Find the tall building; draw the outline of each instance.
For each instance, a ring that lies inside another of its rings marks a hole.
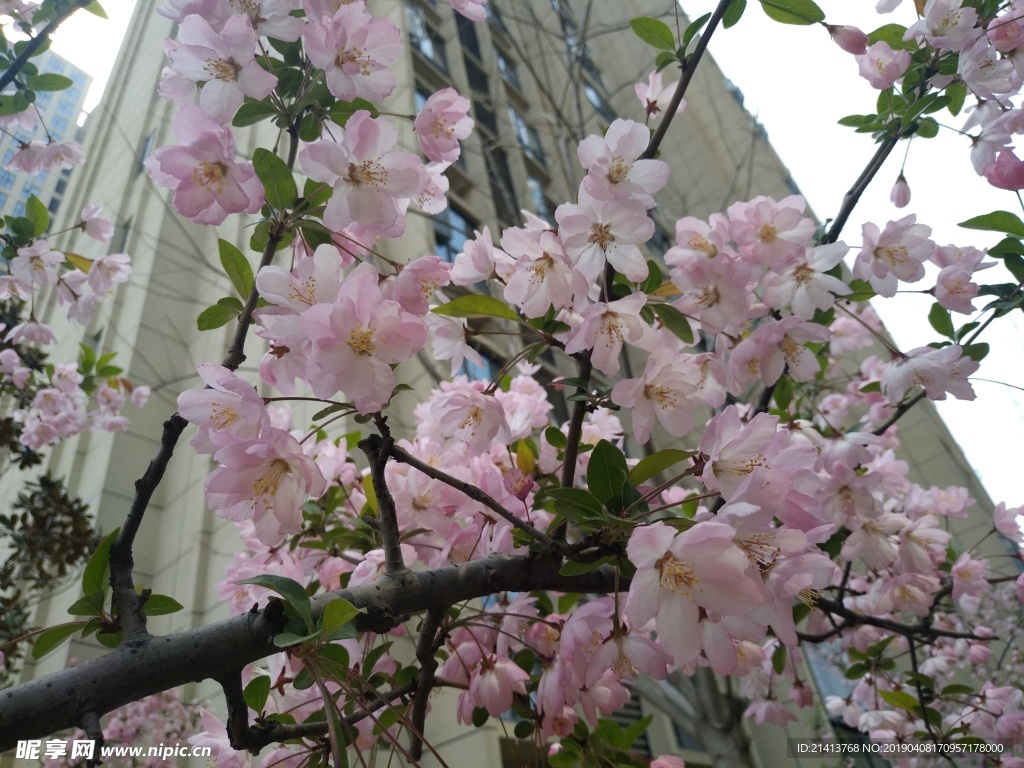
[[[33,108],[37,111],[39,122],[33,129],[18,128],[11,132],[0,133],[0,155],[3,159],[0,165],[0,215],[23,215],[26,203],[33,194],[46,205],[51,214],[57,212],[68,185],[72,170],[57,168],[30,176],[21,172],[5,169],[20,144],[34,140],[80,141],[78,120],[93,77],[48,49],[32,60],[41,73],[53,73],[70,78],[73,84],[70,88],[60,91],[39,91]]]
[[[397,62],[398,86],[386,104],[389,111],[409,115],[432,92],[449,85],[472,99],[476,130],[463,146],[463,158],[449,169],[450,206],[442,215],[412,215],[404,238],[384,244],[385,256],[406,260],[431,252],[452,260],[475,231],[519,224],[523,208],[551,221],[557,203],[573,198],[583,174],[574,151],[579,139],[605,129],[617,116],[643,119],[633,86],[652,70],[653,52],[630,32],[628,20],[638,15],[674,17],[674,0],[636,0],[627,4],[589,0],[491,0],[488,21],[473,23],[453,13],[445,0],[369,0],[372,14],[392,19],[409,43]],[[64,332],[55,356],[72,355],[81,341],[104,353],[115,350],[126,377],[153,388],[154,398],[125,434],[86,434],[53,450],[47,463],[95,510],[97,525],[106,532],[121,524],[133,496],[133,486],[156,449],[161,423],[175,408],[177,393],[198,383],[194,365],[222,359],[230,329],[199,334],[194,318],[230,290],[217,261],[217,237],[233,240],[247,250],[251,219],[233,217],[220,228],[198,227],[172,213],[169,191],[154,187],[142,165],[154,148],[173,142],[170,121],[174,108],[155,93],[163,65],[162,40],[172,34],[172,23],[154,12],[159,0],[139,0],[111,80],[84,144],[90,162],[74,174],[65,196],[69,216],[91,201],[102,203],[117,219],[117,233],[107,251],[131,253],[135,275],[83,333]],[[684,215],[704,217],[732,202],[763,194],[778,199],[798,191],[761,126],[744,110],[742,95],[707,57],[687,94],[688,107],[673,125],[660,153],[674,170],[653,214],[658,226],[648,256],[659,259],[672,242],[675,220]],[[235,527],[205,508],[202,484],[211,464],[182,444],[151,504],[136,544],[136,583],[176,597],[186,610],[153,620],[154,632],[170,632],[207,624],[227,614],[214,585],[240,544]],[[900,427],[914,480],[922,484],[963,484],[989,510],[987,496],[933,409],[925,402]],[[507,739],[499,723],[471,732],[451,727],[454,698],[437,697],[430,722],[431,740],[451,766],[526,766],[542,759],[533,747]],[[640,748],[656,753],[682,753],[690,765],[711,765],[701,741],[659,716]],[[750,729],[752,759],[764,766],[785,753],[785,736],[811,736],[816,726],[812,718],[784,732],[767,727]],[[39,676],[100,652],[91,642],[77,639],[38,662],[25,664],[24,677]],[[61,623],[78,593],[71,587],[39,605],[33,622],[40,627]],[[266,122],[255,130],[236,133],[236,149],[242,157],[277,138]],[[432,385],[438,372],[426,358],[420,368],[404,375],[413,387]],[[208,680],[185,693],[221,708],[220,688]],[[73,233],[63,245],[86,256],[101,255],[101,245]],[[391,424],[412,425],[412,404],[398,399]],[[0,499],[16,491],[20,479],[10,472],[0,478]],[[501,361],[505,349],[484,347],[485,361]],[[637,701],[633,713],[657,712],[650,701]],[[253,375],[257,352],[241,371]],[[403,141],[414,148],[410,128]]]

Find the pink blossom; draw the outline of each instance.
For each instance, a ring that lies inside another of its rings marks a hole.
[[[16,152],[7,163],[6,168],[13,170],[19,170],[29,175],[35,175],[41,171],[45,171],[57,167],[64,169],[70,169],[85,162],[85,156],[80,145],[73,142],[62,142],[50,141],[45,143],[38,141],[20,144]]]
[[[632,282],[641,282],[648,277],[648,265],[638,246],[650,239],[654,231],[654,222],[649,218],[642,203],[632,200],[597,200],[581,188],[578,205],[564,204],[559,206],[554,214],[559,226],[559,236],[572,264],[592,283],[602,277],[607,263]]]
[[[429,302],[433,300],[439,289],[448,285],[450,281],[451,264],[446,262],[438,256],[431,255],[421,257],[404,266],[397,276],[393,298],[399,302],[406,311],[419,315],[425,315],[429,310]]]
[[[759,725],[769,722],[781,728],[785,728],[789,722],[796,722],[798,718],[788,707],[774,700],[767,700],[752,703],[748,706],[743,715],[744,718],[751,718]]]
[[[935,297],[940,306],[948,310],[970,315],[976,312],[972,300],[978,295],[980,288],[972,279],[974,270],[969,264],[955,263],[941,270],[936,280]]]
[[[319,303],[330,303],[337,299],[342,276],[342,269],[353,261],[346,258],[333,244],[325,243],[317,247],[312,257],[301,259],[291,271],[275,265],[270,265],[261,269],[256,277],[256,285],[261,296],[272,303],[299,313]]]
[[[947,392],[962,400],[974,400],[975,393],[967,378],[981,367],[979,363],[964,355],[961,347],[956,344],[940,348],[923,347],[912,350],[892,362],[885,370],[881,378],[881,391],[891,403],[899,403],[912,386],[922,386],[930,400],[945,400]]]
[[[643,347],[650,346],[654,340],[645,340],[645,336],[649,337],[650,329],[639,315],[647,300],[646,294],[638,292],[621,299],[607,303],[596,303],[586,308],[582,314],[582,323],[566,344],[565,350],[567,354],[574,354],[585,349],[593,350],[592,359],[594,367],[610,376],[615,376],[620,368],[619,358],[624,342]]]
[[[986,36],[996,50],[1003,53],[1008,53],[1024,45],[1024,6],[1019,5],[1015,7],[1008,7],[1003,15],[994,17],[988,24]]]
[[[658,191],[668,182],[669,165],[659,160],[639,159],[646,149],[649,139],[649,131],[643,124],[617,118],[611,125],[603,137],[589,136],[580,143],[578,153],[581,164],[589,173],[584,182],[587,192],[597,199],[630,198],[640,201],[649,209],[654,205],[653,194]]]
[[[840,263],[849,249],[847,244],[840,242],[805,248],[803,254],[784,269],[768,271],[762,279],[763,299],[766,305],[774,309],[781,309],[789,304],[794,315],[804,320],[810,321],[816,310],[826,310],[834,305],[837,296],[844,296],[851,292],[844,282],[826,273]]]
[[[525,683],[531,676],[508,658],[487,655],[473,672],[469,685],[468,696],[476,704],[483,707],[493,716],[497,717],[511,708],[515,693],[526,695]]]
[[[693,428],[692,416],[697,407],[696,396],[696,387],[702,377],[700,369],[691,356],[682,356],[663,346],[654,351],[649,357],[641,378],[624,379],[615,384],[611,394],[612,401],[631,410],[633,433],[639,443],[646,444],[656,419],[672,436],[683,437]]]
[[[953,581],[953,589],[952,596],[955,601],[959,601],[964,595],[975,596],[980,594],[990,586],[986,578],[988,569],[987,561],[971,558],[968,552],[964,552],[959,557],[950,570]]]
[[[367,11],[364,3],[342,4],[331,16],[317,23],[308,25],[302,35],[306,53],[313,65],[324,71],[328,88],[336,98],[349,101],[358,97],[378,103],[390,95],[397,82],[392,66],[401,51],[402,45],[398,29],[389,20],[373,18]]]
[[[603,676],[610,672],[613,678],[630,680],[642,674],[657,680],[665,679],[672,660],[663,650],[652,641],[640,634],[634,632],[624,635],[613,635],[593,652],[587,665],[584,682],[588,687],[592,686]]]
[[[418,195],[427,182],[426,173],[420,160],[410,152],[391,151],[397,141],[397,131],[389,121],[373,119],[368,111],[360,110],[349,119],[339,141],[322,140],[304,148],[300,154],[301,165],[310,178],[333,185],[334,191],[323,216],[325,225],[336,231],[357,223],[380,235],[398,237],[405,231],[404,202]]]
[[[865,54],[856,56],[861,75],[876,89],[884,90],[892,86],[909,68],[911,57],[909,52],[901,49],[895,51],[884,41],[879,41],[868,48]]]
[[[1024,161],[1019,160],[1012,149],[1003,149],[995,160],[988,163],[984,166],[982,173],[992,186],[1010,191],[1024,189]]]
[[[129,264],[131,257],[127,254],[119,253],[97,257],[93,262],[89,270],[88,277],[89,284],[97,294],[105,294],[116,284],[127,282],[133,272]]]
[[[866,53],[866,49],[869,42],[868,36],[856,27],[845,25],[833,25],[825,24],[826,28],[832,39],[840,48],[848,53],[855,55],[861,55]]]
[[[779,321],[765,322],[760,325],[746,338],[737,345],[730,355],[729,367],[733,382],[741,386],[753,378],[760,378],[768,387],[776,383],[788,365],[789,375],[796,381],[812,381],[821,369],[817,357],[805,344],[825,342],[829,334],[827,329],[815,323],[806,322],[797,317],[790,316]]]
[[[699,623],[699,608],[721,615],[743,615],[755,609],[763,600],[760,578],[754,578],[748,559],[734,543],[735,530],[730,526],[716,522],[701,522],[677,536],[674,529],[662,522],[634,529],[627,546],[627,554],[638,570],[631,583],[624,609],[634,626],[642,626],[656,616],[661,644],[682,664],[695,659],[700,652],[702,644]]]
[[[297,532],[302,524],[302,505],[307,495],[317,498],[326,490],[326,483],[316,463],[304,453],[296,440],[287,433],[267,426],[261,431],[259,439],[230,442],[215,453],[214,458],[220,465],[206,478],[205,485],[207,503],[223,517],[234,521],[253,520],[257,536],[263,544],[274,545],[284,536]]]
[[[211,119],[222,125],[229,122],[246,96],[260,101],[267,97],[277,84],[277,78],[259,66],[255,58],[257,38],[248,16],[233,16],[226,21],[220,32],[215,32],[208,20],[198,15],[190,15],[181,22],[179,33],[180,44],[168,54],[172,71],[193,82],[204,83],[198,103]]]
[[[472,455],[485,454],[495,442],[505,444],[511,440],[502,404],[494,397],[486,395],[469,384],[454,384],[431,405],[430,414],[436,420],[442,435],[460,440],[466,443]]]
[[[994,523],[994,527],[999,533],[1013,541],[1020,543],[1024,543],[1024,533],[1022,533],[1018,519],[1024,512],[1024,507],[1008,508],[1004,502],[999,502],[993,511]]]
[[[470,104],[469,100],[461,96],[451,87],[432,93],[416,117],[414,127],[421,151],[430,161],[453,163],[460,157],[459,141],[465,140],[473,131],[474,121],[468,115]]]
[[[711,259],[692,259],[670,272],[671,282],[681,291],[681,296],[673,304],[681,313],[699,320],[703,329],[709,333],[718,333],[740,328],[748,320],[767,311],[763,306],[753,304],[751,299],[756,299],[752,291],[738,290],[737,286],[746,286],[750,280],[751,274],[750,264],[722,253]]]
[[[297,10],[298,4],[297,0],[229,0],[230,7],[235,13],[247,16],[253,28],[259,36],[272,38],[287,42],[297,41],[306,25],[304,20],[291,15],[292,11]]]
[[[175,133],[181,145],[158,148],[144,163],[155,183],[175,190],[173,204],[176,210],[198,224],[220,225],[229,214],[242,212],[255,213],[263,203],[263,189],[250,164],[235,164],[232,134],[229,129],[218,126],[199,108],[183,104],[173,119]]]
[[[670,755],[660,755],[653,760],[650,765],[650,768],[685,768],[685,763],[683,759],[679,757]]]
[[[868,281],[879,295],[889,298],[895,295],[899,281],[916,282],[924,276],[924,262],[931,257],[935,244],[929,238],[932,229],[916,222],[916,216],[912,214],[897,221],[890,221],[882,231],[873,223],[866,223],[862,226],[863,246],[856,259],[853,269],[854,276]]]
[[[480,281],[490,279],[496,272],[500,278],[505,279],[509,276],[514,265],[513,257],[494,247],[489,227],[485,227],[482,233],[474,231],[474,239],[466,241],[463,252],[457,254],[451,272],[452,284],[463,286],[470,285]]]
[[[728,212],[730,232],[739,249],[740,256],[752,263],[775,268],[782,267],[802,252],[810,243],[815,227],[814,221],[802,215],[806,207],[806,201],[799,195],[792,195],[778,202],[768,197],[760,196],[746,202],[737,202],[729,207]]]
[[[909,28],[904,36],[905,40],[924,38],[931,45],[938,48],[962,51],[972,45],[977,38],[976,26],[978,21],[977,11],[970,7],[961,7],[961,0],[927,0],[922,18]]]
[[[41,286],[56,284],[58,277],[58,268],[64,263],[65,258],[63,253],[51,250],[49,242],[44,239],[37,239],[29,246],[18,248],[17,255],[10,262],[10,270],[15,278]]]
[[[552,306],[556,311],[572,306],[574,293],[582,290],[585,295],[588,286],[582,275],[574,270],[565,254],[561,243],[551,231],[533,231],[509,227],[502,235],[501,244],[505,252],[517,260],[504,291],[505,300],[521,309],[528,318],[543,317]]]
[[[185,390],[178,398],[178,410],[181,417],[200,426],[191,443],[200,453],[212,453],[226,444],[239,440],[255,439],[270,421],[263,401],[252,385],[246,382],[227,369],[218,365],[204,364],[197,367],[198,374],[207,384],[207,388]]]
[[[108,243],[112,238],[114,231],[114,226],[108,218],[101,216],[102,206],[91,204],[85,206],[81,212],[79,225],[86,235],[103,243]]]
[[[667,110],[675,94],[678,82],[663,86],[662,81],[662,72],[653,71],[649,73],[647,83],[636,83],[635,88],[636,94],[644,108],[647,119],[659,116]],[[686,100],[682,98],[675,114],[681,114],[686,107]]]
[[[378,285],[379,274],[372,264],[364,263],[354,269],[342,283],[337,301],[332,304],[317,304],[303,314],[304,332],[313,343],[309,361],[308,379],[317,397],[330,398],[340,391],[351,398],[360,413],[371,413],[383,407],[391,398],[395,379],[391,365],[403,362],[426,344],[426,327],[422,320],[403,310],[397,302],[384,299]]]

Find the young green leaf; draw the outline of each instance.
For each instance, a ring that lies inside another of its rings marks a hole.
[[[296,581],[285,577],[268,574],[261,574],[235,583],[242,584],[252,584],[264,587],[278,593],[294,608],[296,612],[305,622],[308,628],[312,629],[311,612],[311,605],[309,597],[304,587]]]
[[[760,0],[765,13],[772,19],[781,23],[797,25],[810,25],[825,20],[825,14],[813,0]]]
[[[694,456],[695,452],[676,449],[664,449],[642,459],[629,473],[629,479],[634,485],[638,485],[671,466]]]
[[[997,211],[972,218],[958,224],[963,228],[1004,233],[1018,237],[1024,237],[1024,221],[1014,214],[1006,211]]]
[[[951,317],[949,311],[936,302],[932,306],[929,312],[928,319],[930,324],[936,332],[945,337],[952,339],[955,333]]]
[[[86,622],[73,622],[52,627],[45,630],[36,637],[32,650],[32,656],[34,660],[38,660],[57,647],[66,639],[85,626]]]
[[[430,310],[434,313],[446,316],[465,318],[496,317],[514,320],[519,320],[518,315],[506,304],[500,300],[489,296],[474,294],[460,297]]]
[[[218,243],[220,260],[223,267],[238,295],[244,300],[248,299],[254,284],[254,276],[250,263],[235,245],[224,239],[219,239]]]
[[[322,633],[325,638],[329,637],[337,630],[352,621],[361,611],[348,601],[337,597],[328,602],[324,607],[321,614]]]
[[[46,206],[35,195],[31,195],[25,206],[25,213],[27,218],[32,222],[34,230],[34,236],[39,237],[45,233],[49,225],[49,213]]]
[[[144,611],[147,616],[155,616],[172,614],[177,612],[183,610],[183,606],[173,598],[169,596],[160,594],[150,594],[147,598],[144,605]]]
[[[630,25],[637,36],[647,44],[662,50],[674,50],[676,46],[675,37],[670,27],[664,22],[658,19],[647,17],[639,17],[631,20]]]
[[[214,329],[225,325],[232,320],[236,318],[241,314],[241,310],[232,306],[222,304],[220,302],[209,307],[201,312],[197,319],[197,327],[199,331],[205,331]]]
[[[726,9],[722,17],[722,23],[724,28],[728,29],[735,25],[741,18],[746,8],[747,0],[733,0]]]
[[[108,586],[109,560],[110,549],[117,537],[120,529],[118,527],[105,537],[100,543],[97,549],[90,558],[83,572],[82,583],[83,595],[89,595],[97,591],[105,590]]]
[[[283,160],[271,151],[261,147],[254,152],[252,163],[255,171],[264,188],[266,201],[274,210],[282,211],[292,206],[297,198],[297,188],[292,174]]]
[[[259,675],[251,680],[245,688],[243,692],[243,697],[246,704],[250,709],[257,713],[262,713],[268,699],[271,686],[271,681],[269,676],[265,675]]]

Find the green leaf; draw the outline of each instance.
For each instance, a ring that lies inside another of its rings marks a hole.
[[[1018,282],[1024,282],[1024,258],[1017,254],[1008,254],[1002,257],[1004,264]]]
[[[765,13],[772,19],[781,23],[799,25],[809,25],[823,21],[825,17],[824,13],[813,0],[760,0]]]
[[[960,694],[971,694],[975,692],[974,688],[968,685],[962,684],[952,684],[944,687],[940,692],[940,696],[946,696]]]
[[[949,311],[936,302],[932,306],[929,312],[928,317],[929,322],[935,331],[946,338],[954,339],[955,331]]]
[[[25,213],[27,218],[32,222],[34,230],[34,237],[39,237],[45,233],[49,225],[49,213],[47,207],[35,195],[31,195],[25,206]]]
[[[794,384],[792,378],[784,375],[777,381],[774,389],[772,395],[773,400],[780,410],[787,411],[792,401],[794,390]]]
[[[596,498],[604,504],[613,498],[620,495],[623,487],[629,476],[629,470],[624,455],[616,446],[607,440],[600,440],[594,449],[589,462],[587,472],[587,483],[590,490]]]
[[[214,329],[225,325],[232,320],[236,318],[241,314],[241,310],[231,306],[221,304],[219,303],[209,307],[201,312],[197,319],[197,326],[199,331],[205,331]]]
[[[259,101],[247,99],[245,103],[237,110],[232,120],[233,127],[246,127],[260,122],[277,113],[273,106],[266,101]]]
[[[567,561],[560,567],[559,571],[560,575],[567,576],[575,576],[584,574],[594,570],[604,565],[616,563],[616,558],[609,556],[598,560],[592,563],[582,563],[574,561]]]
[[[852,293],[839,298],[847,301],[858,302],[864,302],[869,300],[877,294],[872,287],[867,281],[859,279],[853,279],[848,285]]]
[[[938,135],[939,125],[932,117],[925,117],[918,121],[917,125],[916,134],[917,135],[923,138],[933,138]]]
[[[235,582],[241,584],[251,584],[264,587],[278,593],[289,603],[306,623],[308,627],[312,629],[310,598],[302,585],[295,581],[286,577],[266,574]]]
[[[108,16],[103,8],[97,0],[94,0],[84,7],[84,10],[103,19],[108,19]]]
[[[534,724],[527,720],[522,720],[517,722],[514,728],[514,734],[517,739],[526,739],[532,736],[534,729]]]
[[[653,720],[653,715],[649,715],[634,722],[623,731],[621,737],[615,745],[621,749],[626,750],[647,730]]]
[[[67,610],[70,615],[79,616],[100,616],[104,611],[104,604],[105,590],[101,589],[92,592],[84,596],[71,605]]]
[[[472,713],[471,719],[474,726],[478,728],[483,726],[487,721],[489,717],[488,711],[482,707],[475,707]]]
[[[82,583],[83,594],[88,595],[97,591],[106,590],[108,583],[109,552],[119,533],[119,527],[109,534],[102,540],[97,549],[90,558],[83,572]]]
[[[283,632],[273,637],[273,644],[279,648],[285,648],[303,643],[314,638],[316,636],[311,634],[302,636],[288,632]]]
[[[771,662],[775,673],[781,675],[785,669],[788,656],[788,650],[785,645],[779,644],[772,653]]]
[[[333,104],[328,111],[328,115],[332,121],[343,127],[345,126],[349,118],[358,111],[368,111],[372,117],[377,117],[379,113],[375,105],[361,98],[357,98],[350,102],[342,101],[338,101]]]
[[[224,239],[218,239],[220,262],[239,296],[244,300],[248,298],[254,285],[254,275],[250,264],[248,260],[235,245]]]
[[[256,677],[247,684],[243,692],[243,697],[248,707],[256,713],[262,713],[268,699],[271,686],[271,680],[269,676],[265,675],[261,675]]]
[[[963,354],[976,362],[982,361],[988,354],[990,350],[989,343],[982,342],[966,345],[968,346],[963,347]]]
[[[1014,214],[1006,211],[996,211],[991,213],[975,217],[960,223],[960,227],[977,230],[1001,232],[1018,237],[1024,237],[1024,221]]]
[[[84,626],[85,622],[74,622],[48,628],[37,636],[33,645],[32,656],[34,660],[39,660]]]
[[[660,72],[671,65],[678,62],[678,60],[675,53],[670,51],[660,51],[655,58],[656,71]]]
[[[878,695],[885,701],[892,706],[914,712],[920,711],[920,704],[917,698],[903,691],[895,691],[877,690]]]
[[[634,32],[642,41],[655,48],[666,50],[674,50],[676,46],[675,37],[670,27],[664,22],[658,19],[647,17],[639,17],[631,20],[630,25]]]
[[[848,679],[861,679],[870,669],[869,665],[865,663],[857,663],[852,665],[844,672],[844,676]]]
[[[724,28],[728,29],[735,25],[741,18],[746,8],[747,0],[733,0],[728,7],[722,17],[722,23]]]
[[[698,18],[688,25],[683,35],[682,42],[680,47],[684,52],[689,43],[700,31],[705,25],[711,17],[710,11]]]
[[[518,315],[506,304],[500,300],[489,296],[473,294],[460,297],[438,307],[433,308],[432,312],[445,316],[464,318],[497,317],[519,321]]]
[[[557,488],[546,491],[547,495],[554,500],[554,512],[576,522],[589,522],[604,515],[604,509],[602,504],[590,491],[579,488]]]
[[[564,750],[551,755],[546,759],[551,768],[571,768],[579,764],[581,759],[581,755],[567,750]]]
[[[686,344],[694,344],[694,337],[693,332],[686,317],[678,310],[674,307],[668,304],[659,303],[651,305],[654,311],[663,325]]]
[[[26,87],[33,91],[58,91],[67,89],[73,86],[73,80],[65,76],[53,73],[47,73],[40,75],[30,76],[26,78]]]
[[[179,611],[183,610],[183,606],[176,600],[170,596],[159,594],[150,594],[146,599],[144,606],[144,612],[148,617],[173,614]]]
[[[877,116],[873,115],[859,115],[855,114],[844,117],[839,120],[837,124],[847,127],[858,127],[874,121]]]
[[[353,620],[361,611],[348,601],[341,598],[336,598],[328,602],[324,607],[321,614],[321,621],[323,636],[328,639],[336,631]]]
[[[279,211],[283,211],[293,205],[297,197],[297,189],[294,178],[285,161],[269,150],[261,147],[254,152],[252,161],[254,169],[264,188],[266,202],[273,208]]]
[[[894,50],[914,48],[914,43],[903,39],[906,32],[906,27],[894,23],[890,23],[882,26],[867,35],[870,44],[874,44],[878,42],[886,42]]]
[[[557,449],[564,450],[567,446],[567,439],[564,433],[554,427],[549,427],[545,429],[544,436],[548,443]]]
[[[629,481],[635,485],[639,485],[653,476],[678,463],[694,456],[695,452],[676,449],[664,449],[642,459],[629,473]]]

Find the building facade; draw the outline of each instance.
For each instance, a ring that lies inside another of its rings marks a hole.
[[[559,202],[572,199],[583,175],[574,148],[585,135],[602,132],[615,117],[644,118],[632,87],[652,70],[653,52],[630,32],[628,20],[637,16],[674,16],[673,0],[491,0],[489,20],[473,23],[453,13],[445,0],[369,0],[372,14],[391,18],[409,42],[396,65],[399,83],[385,108],[407,115],[438,89],[450,86],[472,99],[476,131],[463,145],[463,158],[449,169],[450,206],[438,216],[412,215],[405,236],[384,246],[387,256],[405,261],[430,252],[452,260],[475,231],[519,224],[523,208],[550,221]],[[103,353],[115,351],[128,379],[153,387],[154,397],[125,434],[86,434],[53,450],[47,464],[95,510],[98,528],[106,532],[121,524],[133,496],[133,485],[157,448],[161,422],[174,410],[178,392],[198,384],[195,364],[222,359],[230,330],[198,333],[194,318],[230,290],[217,261],[217,237],[248,244],[249,222],[238,216],[216,230],[196,226],[172,213],[169,191],[153,186],[142,166],[152,149],[172,142],[172,106],[157,96],[164,38],[172,34],[172,22],[154,12],[158,0],[139,0],[111,80],[84,142],[89,163],[75,172],[64,195],[67,226],[85,203],[100,202],[117,218],[117,232],[107,251],[132,254],[134,275],[83,334],[64,333],[54,356],[72,355],[82,341]],[[653,213],[658,225],[649,256],[658,259],[672,243],[675,219],[685,215],[705,217],[731,203],[761,194],[778,199],[799,191],[759,125],[743,108],[741,95],[709,58],[705,60],[687,94],[688,107],[673,125],[660,154],[674,169]],[[136,543],[136,583],[176,597],[186,610],[152,621],[155,632],[179,631],[223,618],[227,610],[215,586],[240,544],[235,526],[205,508],[202,483],[211,465],[182,445],[156,493]],[[499,722],[473,731],[454,727],[454,698],[437,697],[429,724],[431,742],[453,767],[544,765],[542,752],[510,739]],[[901,426],[913,479],[923,485],[962,483],[984,507],[988,498],[933,409],[925,402]],[[806,721],[786,729],[747,727],[753,764],[785,766],[785,737],[810,737],[826,715],[818,709]],[[659,714],[641,750],[684,755],[691,766],[711,765],[702,743]],[[76,638],[38,663],[25,664],[25,677],[46,674],[101,650]],[[65,621],[67,607],[78,598],[76,583],[38,606],[34,624],[47,627]],[[237,134],[236,149],[242,157],[276,139],[266,123],[256,131]],[[184,693],[222,709],[219,687],[205,682]],[[100,255],[103,247],[76,234],[61,245],[89,257]],[[433,386],[438,373],[428,360],[405,381],[415,387]],[[20,479],[12,472],[0,477],[0,499],[16,491]],[[412,424],[412,404],[398,403],[391,423]],[[661,711],[649,700],[637,700],[623,717]],[[502,348],[483,349],[490,360],[501,360]],[[253,375],[257,353],[240,370]],[[679,72],[665,71],[666,81],[677,80]],[[413,148],[411,129],[403,141]]]
[[[48,50],[33,59],[40,72],[62,75],[70,79],[74,85],[62,91],[39,91],[33,107],[39,119],[37,125],[30,129],[16,127],[0,134],[0,155],[3,159],[0,165],[0,215],[23,216],[27,200],[34,195],[48,207],[51,215],[57,212],[68,186],[72,170],[57,168],[30,176],[20,172],[6,169],[7,164],[20,144],[35,140],[46,141],[48,137],[54,141],[80,141],[79,117],[93,77],[53,52]]]

